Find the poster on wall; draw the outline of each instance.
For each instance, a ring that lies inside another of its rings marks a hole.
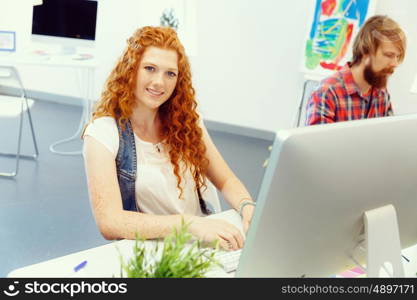
[[[0,51],[14,52],[16,49],[16,33],[12,31],[0,31]]]
[[[375,10],[375,0],[316,0],[315,4],[314,15],[305,45],[303,60],[303,71],[307,76],[319,78],[327,76],[340,69],[350,58],[353,41],[356,35],[368,16],[373,15]]]

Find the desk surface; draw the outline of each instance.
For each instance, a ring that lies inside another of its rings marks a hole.
[[[62,277],[120,277],[121,267],[120,257],[122,256],[125,261],[132,256],[134,240],[121,240],[109,244],[78,252],[68,255],[25,267],[14,270],[9,273],[7,277],[53,277],[57,278]],[[225,220],[233,224],[243,231],[240,217],[235,210],[229,210],[210,216],[210,218],[217,218]],[[223,272],[217,267],[211,272],[207,273],[207,277],[229,277],[234,275]],[[77,272],[73,271],[75,267],[84,261],[88,261],[84,268]],[[161,242],[151,241],[145,241],[146,247],[152,247]]]
[[[122,256],[125,262],[132,255],[133,249],[134,241],[130,240],[122,240],[112,243],[78,252],[50,260],[11,271],[7,277],[49,277],[53,278],[66,277],[120,277],[121,267],[120,257]],[[402,254],[410,261],[403,260],[403,264],[406,277],[416,277],[417,269],[417,245],[402,250]],[[235,225],[243,232],[242,224],[240,217],[235,210],[229,210],[210,216],[210,218],[217,218],[225,220]],[[233,277],[234,273],[226,273],[218,267],[206,274],[207,277]],[[364,277],[363,272],[356,273],[348,270],[335,277]],[[86,266],[76,273],[74,267],[87,260]],[[153,241],[146,241],[146,247],[153,247],[159,242]]]
[[[66,67],[89,68],[94,68],[98,66],[98,61],[96,57],[89,58],[87,59],[83,58],[79,55],[58,55],[50,54],[43,55],[32,53],[15,53],[0,53],[0,65],[8,65],[12,66],[21,65],[42,65],[60,67]]]

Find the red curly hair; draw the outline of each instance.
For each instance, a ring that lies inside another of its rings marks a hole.
[[[199,116],[196,111],[197,103],[195,99],[195,91],[192,85],[190,65],[184,49],[175,31],[169,27],[156,27],[146,26],[135,31],[133,35],[128,40],[128,44],[123,53],[107,80],[105,87],[93,113],[93,120],[105,116],[112,116],[122,128],[131,116],[137,102],[134,92],[136,87],[137,71],[143,54],[147,47],[151,46],[176,51],[178,56],[178,78],[175,89],[169,99],[159,107],[158,113],[162,124],[162,137],[169,146],[169,155],[177,181],[177,186],[180,191],[180,199],[183,193],[181,186],[180,166],[178,162],[182,161],[185,165],[191,171],[198,190],[202,187],[206,187],[204,175],[209,162],[205,155],[206,148],[202,140],[202,129],[198,126]]]

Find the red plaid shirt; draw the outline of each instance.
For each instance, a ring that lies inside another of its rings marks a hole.
[[[392,107],[389,94],[385,88],[381,89],[371,88],[370,92],[365,95],[361,93],[359,88],[354,81],[349,65],[347,63],[343,68],[331,76],[323,80],[315,91],[311,95],[307,104],[307,114],[306,125],[311,125],[353,120],[380,117],[393,115]]]

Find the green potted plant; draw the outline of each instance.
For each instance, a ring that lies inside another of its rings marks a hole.
[[[201,246],[200,241],[194,239],[192,235],[188,232],[188,225],[182,223],[179,230],[175,229],[172,234],[166,237],[162,243],[158,243],[153,247],[147,247],[143,240],[136,238],[133,249],[133,256],[126,262],[123,261],[123,257],[121,255],[121,277],[136,278],[200,278],[205,277],[205,273],[214,265],[219,263],[214,259],[215,250]]]

